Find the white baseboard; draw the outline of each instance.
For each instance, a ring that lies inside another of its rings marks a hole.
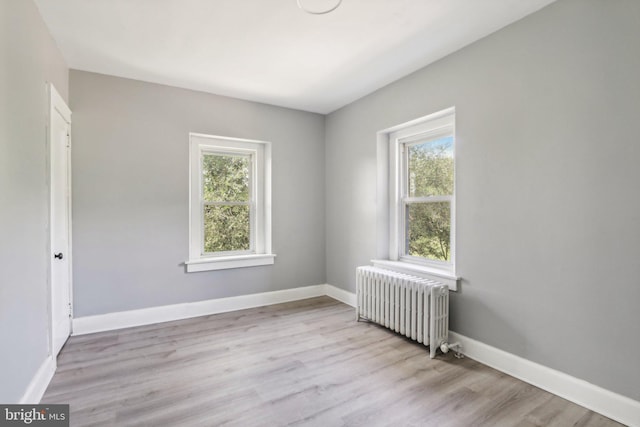
[[[165,322],[239,310],[281,303],[326,295],[325,289],[327,285],[324,284],[283,290],[187,303],[162,306],[74,318],[72,323],[74,336],[119,329]]]
[[[325,295],[351,306],[355,307],[357,302],[355,293],[347,291],[332,285],[326,284],[325,287]]]
[[[56,363],[54,358],[48,355],[47,357],[38,370],[32,379],[20,401],[19,404],[39,404],[56,370]]]
[[[449,337],[451,342],[460,342],[464,354],[470,358],[563,398],[629,426],[640,427],[640,402],[610,391],[559,371],[536,363],[454,332],[450,332]]]

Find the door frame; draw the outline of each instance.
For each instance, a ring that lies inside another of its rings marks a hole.
[[[53,139],[51,123],[55,114],[60,114],[69,125],[71,130],[71,111],[62,97],[52,84],[48,82],[47,87],[48,102],[47,127],[46,135],[47,145],[46,151],[47,157],[48,216],[48,230],[47,234],[48,242],[47,248],[48,270],[47,286],[49,331],[48,329],[48,352],[55,362],[56,357],[54,353],[53,289],[53,254],[55,250],[53,246],[53,227],[52,223],[53,207],[53,174],[52,161]],[[68,141],[69,145],[67,152],[67,185],[68,197],[67,201],[68,229],[68,253],[63,255],[68,259],[69,295],[69,311],[70,333],[73,333],[73,295],[72,256],[72,213],[71,172],[72,168],[71,161],[71,135],[69,131]]]

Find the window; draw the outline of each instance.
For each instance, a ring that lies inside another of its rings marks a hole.
[[[190,248],[189,259],[186,263],[188,272],[212,270],[273,264],[275,255],[271,254],[270,197],[270,143],[196,134],[190,134]]]
[[[389,253],[391,261],[399,261],[420,266],[453,276],[455,268],[455,114],[453,109],[449,109],[388,131],[389,155],[390,237]]]

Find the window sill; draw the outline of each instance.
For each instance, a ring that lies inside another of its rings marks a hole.
[[[407,262],[386,260],[371,260],[374,266],[402,273],[409,274],[420,277],[435,280],[447,285],[451,291],[457,291],[459,278],[449,271],[432,267],[415,264]]]
[[[187,272],[198,272],[216,270],[250,267],[268,265],[274,264],[275,254],[253,254],[249,255],[242,255],[215,257],[190,260],[185,262]]]

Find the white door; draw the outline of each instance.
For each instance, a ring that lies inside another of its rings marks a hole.
[[[51,102],[49,135],[50,151],[50,177],[51,207],[50,211],[51,237],[51,304],[52,350],[53,358],[57,355],[68,338],[71,331],[71,281],[70,224],[70,132],[71,112],[53,86],[50,84],[50,98]]]

